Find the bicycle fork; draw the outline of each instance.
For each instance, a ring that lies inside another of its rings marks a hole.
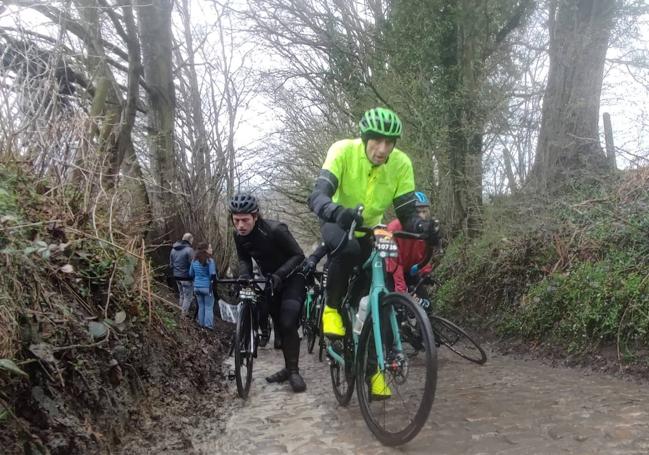
[[[386,321],[381,321],[380,302],[381,296],[387,292],[387,288],[385,284],[385,275],[383,259],[377,252],[374,252],[363,266],[366,268],[371,268],[372,277],[370,295],[370,311],[369,313],[372,317],[374,343],[378,370],[383,372],[386,368],[386,354],[383,348],[383,335],[381,329],[382,322],[389,323],[392,336],[392,340],[388,340],[397,353],[402,353],[402,344],[400,335],[399,326],[395,310],[391,307]]]

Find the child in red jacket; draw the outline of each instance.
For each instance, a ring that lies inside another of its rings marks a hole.
[[[410,271],[413,266],[420,265],[431,257],[432,250],[436,245],[429,244],[424,240],[417,240],[402,238],[394,238],[398,246],[398,250],[399,254],[398,258],[386,259],[386,270],[391,277],[394,284],[394,291],[404,293],[408,293],[408,285],[415,285],[419,278],[428,274],[432,271],[432,265],[426,264],[416,272],[415,276],[410,277]],[[431,220],[430,203],[424,192],[415,192],[417,198],[416,205],[417,213],[423,220]],[[397,218],[388,224],[388,230],[393,231],[398,231],[402,230],[402,226]],[[422,306],[427,307],[431,303],[424,299]]]

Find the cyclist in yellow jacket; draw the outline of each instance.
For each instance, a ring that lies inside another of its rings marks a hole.
[[[327,286],[327,302],[323,314],[323,332],[328,338],[345,336],[345,328],[338,309],[347,290],[348,280],[354,266],[360,265],[369,257],[371,246],[369,240],[363,237],[356,237],[348,241],[347,232],[355,219],[359,226],[372,227],[380,223],[387,208],[392,204],[404,230],[437,236],[436,224],[417,216],[414,177],[412,163],[406,154],[395,147],[397,139],[401,137],[402,124],[395,112],[384,108],[373,108],[364,113],[359,123],[361,138],[337,141],[330,147],[313,192],[308,201],[310,209],[320,218],[322,239],[330,252]],[[371,380],[372,394],[386,399],[391,393],[381,374],[377,373]],[[356,208],[360,203],[365,207],[362,216],[357,215]]]

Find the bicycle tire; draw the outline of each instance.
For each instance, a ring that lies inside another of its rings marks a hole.
[[[372,371],[377,371],[376,359],[371,359],[373,346],[375,345],[372,316],[367,316],[361,333],[357,355],[356,384],[359,403],[362,415],[369,428],[379,441],[386,446],[397,446],[407,443],[417,435],[428,419],[434,400],[437,377],[437,352],[430,323],[423,310],[408,296],[397,293],[389,293],[382,298],[379,309],[382,333],[389,324],[389,314],[398,304],[413,314],[420,328],[422,349],[417,351],[411,359],[406,359],[403,352],[399,353],[401,362],[388,360],[389,350],[385,350],[386,366],[384,377],[390,388],[396,388],[396,392],[383,402],[371,398],[369,379]],[[404,401],[404,395],[409,401],[412,395],[407,389],[402,395],[398,387],[407,383],[418,389],[420,389],[421,397],[416,404],[413,400],[412,406],[403,406],[403,410],[416,409],[415,415],[405,418],[398,413],[399,400]],[[383,408],[387,415],[392,413],[392,421],[406,426],[393,431],[387,428],[389,419],[375,416],[372,407],[377,403],[378,409]],[[413,375],[409,383],[408,380],[411,375],[410,368],[417,363],[421,364],[423,376]],[[388,345],[386,340],[388,332],[381,338],[386,349]],[[388,406],[395,407],[394,411],[389,412],[385,411]]]
[[[306,316],[307,312],[308,300],[308,295],[305,300],[304,304],[301,308],[299,321],[299,325],[302,329],[302,337],[305,338],[307,337],[307,329],[308,331],[307,324],[308,322]]]
[[[475,363],[481,365],[487,361],[487,357],[486,353],[480,345],[467,334],[464,330],[454,323],[442,317],[431,315],[430,318],[431,326],[435,335],[435,339],[459,356],[467,360]],[[460,346],[465,345],[464,349]],[[460,343],[463,339],[464,343]]]
[[[323,362],[324,358],[324,353],[326,348],[326,344],[324,340],[324,336],[320,330],[319,343],[319,352],[318,356],[319,362]]]
[[[317,331],[319,339],[318,344],[319,342],[319,352],[318,356],[319,362],[323,362],[325,349],[326,349],[326,344],[324,335],[322,329],[322,317],[325,305],[326,305],[326,295],[323,290],[323,292],[320,297],[322,301],[319,309],[317,313]]]
[[[252,380],[252,375],[254,360],[254,346],[250,345],[255,342],[252,339],[254,332],[254,327],[253,314],[251,306],[248,302],[243,302],[237,322],[235,337],[234,359],[235,367],[235,374],[238,396],[245,400],[248,396]]]
[[[335,341],[334,343],[342,347],[340,354],[345,361],[344,368],[332,358],[329,359],[330,373],[334,394],[338,402],[342,406],[347,406],[353,396],[355,380],[354,351],[354,342],[352,336],[351,324],[348,320],[348,318],[343,316],[346,333],[343,338]]]
[[[305,323],[304,328],[306,329],[307,343],[307,351],[310,355],[313,351],[317,334],[317,311],[315,311],[317,308],[317,303],[320,298],[319,294],[316,298],[311,301],[311,307],[309,313],[309,319]]]

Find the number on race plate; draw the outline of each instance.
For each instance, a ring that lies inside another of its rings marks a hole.
[[[376,241],[375,246],[379,253],[382,258],[393,258],[398,257],[398,247],[396,243],[393,239],[392,233],[383,229],[376,229],[374,233]]]
[[[240,290],[239,295],[241,299],[254,299],[256,298],[256,294],[253,288],[249,287],[245,287]]]

